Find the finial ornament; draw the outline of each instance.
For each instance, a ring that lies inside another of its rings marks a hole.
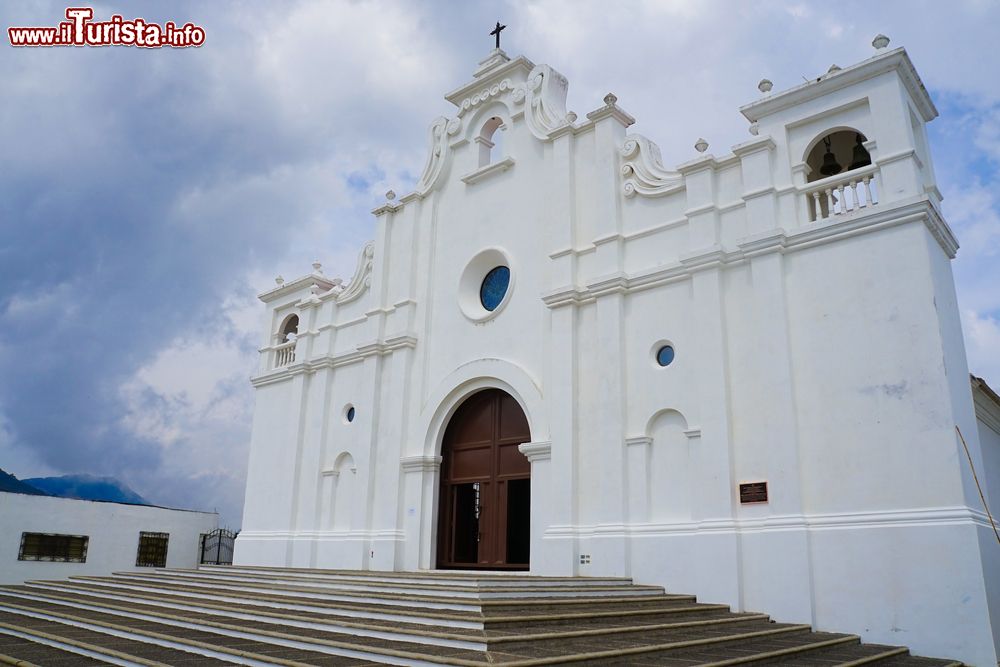
[[[617,96],[609,92],[603,99],[604,103],[609,106],[616,104],[617,100],[618,100]]]
[[[704,153],[708,149],[709,145],[707,141],[703,138],[699,138],[694,146],[696,150],[700,153]]]
[[[274,278],[276,285],[280,286],[284,284],[285,280],[281,275],[279,275]]]
[[[885,48],[890,44],[890,39],[885,35],[880,33],[872,40],[872,45],[875,49],[880,50]]]
[[[841,70],[842,69],[840,66],[836,64],[832,64],[829,69],[828,68],[827,74],[831,74]]]
[[[385,194],[386,199],[389,201],[393,201],[396,197],[396,193],[394,191],[390,189]]]
[[[316,260],[312,263],[313,271],[316,273],[322,273],[322,264],[318,261],[320,260]]]
[[[566,121],[571,124],[575,122],[578,118],[577,114],[573,111],[569,111],[566,115]]]
[[[758,89],[761,93],[766,94],[770,92],[773,87],[773,83],[769,80],[765,78],[761,80],[758,84]]]
[[[508,26],[502,24],[498,21],[494,29],[489,33],[491,36],[495,36],[495,48],[500,49],[500,32]]]

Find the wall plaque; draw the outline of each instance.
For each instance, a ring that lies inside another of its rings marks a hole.
[[[760,503],[766,503],[768,500],[767,481],[757,482],[743,483],[739,484],[740,504]]]

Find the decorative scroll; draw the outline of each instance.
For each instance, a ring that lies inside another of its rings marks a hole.
[[[515,87],[512,92],[512,101],[516,104],[525,104],[525,118],[529,128],[535,137],[542,140],[548,140],[551,132],[567,123],[566,99],[568,88],[568,81],[564,76],[547,65],[538,65],[530,73],[525,84]]]
[[[664,168],[659,147],[644,136],[637,134],[627,136],[620,152],[625,161],[621,169],[623,180],[623,192],[627,198],[638,194],[649,197],[656,197],[669,193],[684,182],[681,174]]]
[[[421,176],[416,186],[415,191],[422,196],[427,193],[434,184],[441,173],[448,148],[447,135],[453,133],[448,119],[442,116],[435,119],[429,129],[429,153]]]
[[[347,303],[359,298],[364,290],[371,286],[371,276],[373,265],[374,249],[375,245],[374,241],[369,241],[363,248],[360,253],[357,267],[354,275],[348,284],[337,297],[336,302],[339,304]]]
[[[510,79],[503,79],[503,80],[488,87],[462,100],[459,105],[458,118],[462,117],[471,110],[511,90],[512,86]]]

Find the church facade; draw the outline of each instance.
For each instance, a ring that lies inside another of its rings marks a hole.
[[[629,130],[634,121],[611,94],[583,118],[566,109],[567,80],[553,68],[493,50],[466,84],[446,95],[456,111],[429,126],[427,163],[414,191],[376,207],[377,232],[347,283],[315,270],[260,295],[266,308],[243,524],[234,555],[236,564],[384,570],[452,569],[524,570],[543,575],[619,575],[787,621],[804,622],[975,664],[995,664],[1000,625],[1000,556],[959,436],[964,436],[974,465],[984,468],[951,269],[958,243],[942,216],[925,127],[938,113],[904,49],[886,49],[884,38],[873,57],[778,94],[761,81],[762,97],[740,109],[749,123],[749,140],[715,156],[699,141],[690,159],[668,169],[654,141]]]

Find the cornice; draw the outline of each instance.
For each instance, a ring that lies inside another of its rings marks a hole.
[[[633,125],[636,121],[634,117],[618,106],[615,100],[605,103],[605,105],[586,114],[586,118],[592,122],[596,123],[608,118],[613,118],[626,127]],[[605,99],[614,98],[610,96]]]
[[[975,376],[970,376],[975,409],[975,415],[977,419],[1000,435],[1000,398],[984,380]]]
[[[442,456],[423,456],[419,455],[415,456],[404,457],[400,459],[400,465],[402,470],[407,473],[418,472],[438,472],[442,460]]]
[[[740,158],[761,151],[776,150],[776,144],[770,136],[758,137],[736,145],[731,148],[734,155]]]
[[[788,253],[854,236],[909,223],[922,222],[928,228],[943,250],[950,258],[954,257],[957,244],[951,231],[930,199],[926,196],[901,203],[882,205],[855,215],[837,216],[790,231],[776,228],[746,237],[737,241],[735,248],[727,249],[718,244],[680,254],[679,262],[631,274],[618,273],[600,278],[583,287],[567,285],[554,289],[542,296],[543,303],[550,308],[586,304],[605,294],[626,293],[648,289],[679,280],[689,279],[699,271],[737,265],[759,255],[772,252]]]
[[[918,108],[925,122],[933,120],[939,114],[904,48],[898,48],[832,73],[828,73],[814,80],[746,105],[740,108],[740,112],[751,122],[757,122],[762,118],[791,107],[796,106],[846,87],[891,71],[898,71],[900,77]]]
[[[551,459],[551,441],[538,441],[525,443],[518,445],[518,450],[532,463]]]
[[[499,173],[505,171],[514,166],[515,162],[514,158],[507,156],[502,159],[479,168],[461,177],[462,181],[469,185],[476,183],[486,178],[495,173]]]
[[[471,97],[485,88],[487,92],[493,83],[498,83],[505,77],[510,76],[520,71],[526,76],[535,68],[535,64],[522,55],[515,58],[499,66],[487,70],[474,79],[446,94],[445,99],[461,109],[464,105],[464,101],[468,99],[471,107]]]
[[[332,279],[321,273],[313,272],[289,282],[286,282],[279,286],[267,291],[258,294],[257,296],[263,303],[269,303],[286,296],[288,296],[317,284],[324,292],[329,290],[341,283],[339,278]]]
[[[355,349],[337,353],[318,356],[307,360],[297,361],[291,365],[267,371],[251,378],[251,386],[258,387],[284,381],[297,375],[314,373],[322,369],[330,369],[355,363],[374,356],[384,356],[401,349],[416,348],[419,338],[412,332],[403,332],[386,338],[357,345]]]

